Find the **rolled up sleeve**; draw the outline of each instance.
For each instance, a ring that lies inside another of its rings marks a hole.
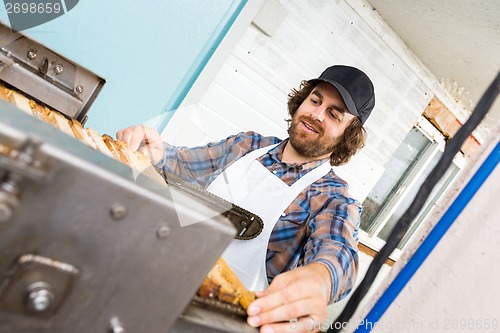
[[[359,264],[358,253],[358,233],[360,221],[361,206],[358,201],[342,196],[336,196],[331,199],[323,210],[308,222],[308,224],[311,230],[311,234],[305,246],[304,263],[320,263],[326,266],[330,273],[332,284],[330,299],[329,304],[336,302],[347,296],[354,286],[358,271]]]

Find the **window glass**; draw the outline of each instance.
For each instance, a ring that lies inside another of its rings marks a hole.
[[[420,187],[441,157],[444,149],[438,143],[431,139],[419,128],[413,127],[386,165],[385,172],[363,202],[363,212],[361,218],[361,228],[370,236],[385,242],[394,226],[412,202]],[[409,241],[424,219],[431,211],[436,201],[440,199],[446,189],[457,174],[460,169],[453,163],[435,187],[421,211],[412,223],[408,231],[398,246],[399,250]]]
[[[385,224],[380,232],[377,236],[386,242],[392,229],[397,222],[410,205],[419,190],[421,185],[430,173],[442,155],[442,151],[438,151],[433,157],[431,162],[417,177],[416,181],[407,193],[402,199],[400,204],[396,208],[394,212]],[[443,193],[459,170],[453,163],[434,188],[425,204],[416,218],[412,222],[408,231],[398,246],[400,250],[408,241],[423,220],[430,212],[432,208]]]
[[[381,215],[389,209],[390,199],[397,195],[401,192],[400,183],[404,180],[404,176],[409,168],[414,165],[424,152],[432,143],[424,134],[414,127],[407,136],[387,163],[385,171],[382,176],[363,202],[363,212],[361,218],[361,228],[372,235],[378,227],[377,220],[381,220]]]

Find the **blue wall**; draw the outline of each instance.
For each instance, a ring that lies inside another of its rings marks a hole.
[[[162,114],[167,116],[161,127],[165,126],[173,111],[178,107],[195,80],[246,3],[246,0],[212,0],[208,1],[190,0],[151,0],[147,1],[127,0],[80,0],[77,6],[62,16],[39,26],[23,31],[23,33],[104,78],[107,82],[88,114],[89,118],[86,126],[94,128],[99,132],[113,135],[120,128],[143,122]],[[5,8],[1,5],[0,20],[8,26],[8,19]]]

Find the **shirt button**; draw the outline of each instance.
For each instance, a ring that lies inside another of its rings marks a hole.
[[[282,213],[281,216],[281,217],[285,217],[286,215],[286,213]]]

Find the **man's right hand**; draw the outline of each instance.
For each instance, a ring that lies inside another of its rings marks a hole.
[[[140,151],[146,154],[151,160],[153,164],[157,164],[162,159],[164,152],[162,140],[157,130],[142,125],[128,127],[120,130],[116,134],[116,138],[128,144],[131,149]]]

